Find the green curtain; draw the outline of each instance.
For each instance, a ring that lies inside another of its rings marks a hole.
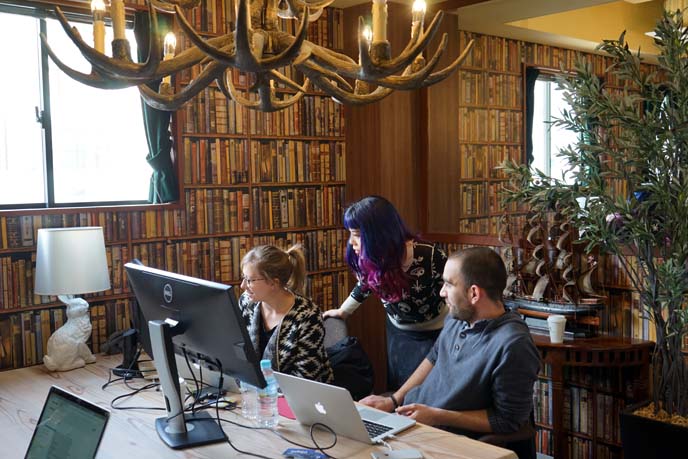
[[[141,99],[145,131],[149,150],[146,160],[153,170],[150,182],[149,197],[149,203],[164,203],[179,200],[178,181],[171,154],[173,141],[170,131],[171,112],[157,110],[149,106]],[[137,12],[135,18],[135,33],[137,44],[139,62],[144,62],[147,58],[149,51],[149,18],[148,12]],[[162,15],[158,15],[158,22],[162,38],[172,28],[170,19]],[[148,84],[152,89],[157,90],[160,83],[160,80]]]

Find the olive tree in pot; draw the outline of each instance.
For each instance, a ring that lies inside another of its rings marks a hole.
[[[681,12],[666,12],[655,28],[655,42],[659,52],[657,66],[641,66],[639,54],[630,51],[622,33],[618,40],[605,40],[598,48],[613,57],[613,63],[606,74],[627,90],[610,89],[596,76],[590,62],[580,57],[573,73],[559,80],[570,106],[554,123],[578,134],[578,142],[561,150],[560,154],[569,162],[575,183],[569,184],[508,160],[502,166],[511,182],[504,190],[504,201],[525,203],[537,211],[552,209],[563,212],[580,231],[580,241],[587,244],[585,251],[596,249],[617,256],[633,286],[640,294],[641,302],[656,331],[656,344],[652,365],[652,401],[646,411],[658,419],[674,419],[685,426],[682,434],[671,433],[675,439],[688,439],[688,367],[682,351],[688,328],[688,33],[684,28]],[[626,457],[673,457],[666,454],[680,452],[664,442],[651,427],[640,427],[643,432],[653,432],[650,440],[637,433],[626,435],[623,430],[636,422],[624,414],[622,419],[622,435]],[[622,196],[614,190],[625,189],[629,191]],[[611,185],[625,183],[625,188]],[[628,262],[634,256],[638,263]]]

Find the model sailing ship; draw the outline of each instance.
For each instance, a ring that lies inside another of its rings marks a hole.
[[[595,292],[592,283],[592,277],[598,266],[594,257],[588,257],[585,262],[577,260],[581,257],[573,253],[573,243],[576,234],[569,221],[560,213],[555,211],[547,215],[530,213],[526,217],[521,239],[513,239],[509,216],[505,215],[500,219],[499,239],[502,244],[502,255],[508,274],[507,284],[504,294],[505,304],[511,309],[516,309],[525,316],[529,325],[547,327],[543,320],[551,314],[560,314],[567,316],[567,329],[574,334],[582,336],[590,336],[594,334],[599,323],[597,312],[604,307],[603,296]]]

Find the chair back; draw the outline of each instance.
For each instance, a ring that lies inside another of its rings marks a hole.
[[[333,317],[327,317],[324,321],[325,334],[324,341],[324,345],[325,349],[329,348],[340,341],[348,335],[347,326],[345,320]]]

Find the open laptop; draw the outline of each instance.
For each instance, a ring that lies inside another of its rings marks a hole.
[[[296,418],[301,424],[310,425],[318,422],[328,426],[337,434],[366,443],[378,443],[385,438],[413,426],[416,421],[402,416],[356,405],[347,389],[276,372],[275,376],[286,399]]]
[[[110,415],[108,410],[64,390],[56,386],[52,386],[49,391],[39,418],[24,459],[35,459],[61,457],[75,459],[94,459]]]
[[[60,458],[81,459],[94,459],[99,446],[110,415],[109,411],[53,385],[48,394],[24,459]]]

